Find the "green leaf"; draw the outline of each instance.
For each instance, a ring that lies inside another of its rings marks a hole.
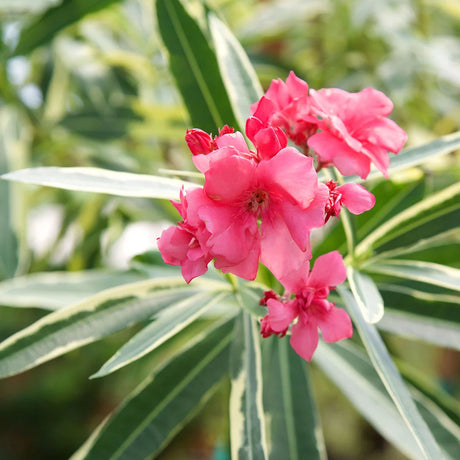
[[[241,129],[245,128],[246,120],[250,115],[250,105],[257,102],[262,95],[263,91],[256,74],[243,48],[233,34],[224,23],[217,18],[214,14],[210,13],[208,16],[211,34],[216,52],[218,62],[224,83],[228,93],[232,107]]]
[[[32,14],[36,14],[44,10],[49,7],[62,2],[62,0],[35,0],[34,2],[30,2],[30,0],[16,0],[12,2],[11,0],[0,0],[0,12],[4,14],[18,14],[20,13],[25,14],[27,13]]]
[[[200,280],[191,286],[185,286],[182,278],[147,280],[110,289],[101,292],[77,304],[50,314],[5,340],[0,346],[0,378],[16,374],[36,366],[58,356],[151,317],[172,303],[206,289],[217,289],[219,285],[225,288],[228,284]]]
[[[423,458],[422,453],[410,431],[385,389],[371,364],[360,355],[350,341],[331,344],[320,341],[312,360],[342,392],[358,411],[379,433],[407,456],[413,458]]]
[[[269,456],[269,460],[280,460],[325,459],[326,452],[320,424],[310,384],[309,373],[307,365],[295,352],[290,345],[288,340],[275,337],[264,339],[262,346],[263,390],[264,408],[267,419]]]
[[[453,268],[443,265],[428,262],[407,260],[380,260],[374,263],[369,263],[364,266],[367,271],[374,273],[379,273],[417,281],[444,287],[453,290],[460,291],[460,269]]]
[[[118,0],[64,0],[61,4],[49,9],[42,15],[36,18],[33,22],[23,29],[18,43],[14,52],[15,55],[24,55],[28,54],[36,48],[45,44],[52,40],[57,33],[64,28],[78,21],[88,14],[98,11],[114,3],[118,2]]]
[[[18,248],[17,239],[13,227],[13,210],[11,200],[11,185],[0,181],[0,279],[9,278],[13,277],[16,271],[18,264]],[[0,174],[7,173],[11,168],[9,157],[14,154],[19,156],[17,133],[18,129],[16,124],[20,120],[15,120],[7,109],[0,110]]]
[[[262,376],[259,334],[254,320],[249,313],[242,312],[237,321],[231,355],[231,384],[230,407],[230,426],[232,458],[240,460],[261,460],[267,458],[267,454],[262,396]]]
[[[422,452],[415,442],[407,426],[388,395],[377,373],[370,362],[357,346],[350,342],[331,344],[321,343],[315,353],[314,361],[322,370],[341,390],[356,408],[380,433],[406,455],[413,458],[450,458],[455,459],[460,439],[458,426],[445,414],[435,402],[411,386],[410,388],[418,409],[422,415],[440,446],[444,455],[428,456]]]
[[[383,317],[384,311],[384,307],[383,300],[375,284],[371,278],[352,267],[348,265],[347,270],[347,277],[352,291],[358,306],[364,319],[369,323],[377,323]]]
[[[456,132],[451,134],[444,136],[423,145],[404,150],[398,154],[390,157],[390,164],[388,169],[389,173],[399,171],[425,163],[428,160],[437,156],[447,154],[459,148],[460,148],[460,132]],[[347,176],[346,182],[360,182],[363,180],[356,176]],[[370,179],[376,177],[381,177],[381,173],[376,170],[372,170],[367,179]]]
[[[200,336],[185,352],[175,356],[153,375],[141,384],[122,404],[110,419],[102,423],[84,445],[72,456],[72,460],[132,460],[152,458],[177,434],[196,412],[208,399],[228,371],[229,347],[232,336],[234,320],[230,320],[215,328],[206,336]]]
[[[438,218],[442,218],[443,222],[443,231],[448,230],[449,226],[446,220],[446,216],[460,209],[460,183],[457,183],[429,197],[406,209],[388,220],[372,232],[357,245],[355,253],[356,257],[362,257],[369,256],[372,250],[380,246],[389,241],[397,239],[398,246],[403,246],[408,243],[403,241],[400,236],[411,231],[412,237],[420,237],[420,235],[414,235],[414,229],[428,222],[434,221]],[[439,226],[435,225],[432,230],[433,235],[439,233]],[[455,214],[452,224],[458,228],[458,220]]]
[[[369,263],[373,263],[377,260],[384,259],[390,259],[393,257],[400,257],[408,254],[412,254],[412,259],[416,253],[417,255],[417,260],[420,256],[420,254],[428,260],[433,260],[435,256],[441,252],[453,252],[452,262],[457,261],[458,259],[454,251],[449,250],[449,248],[460,246],[460,228],[454,228],[447,231],[439,233],[431,237],[421,239],[412,244],[384,252],[380,252],[375,256],[369,259]]]
[[[80,112],[68,114],[61,120],[59,124],[69,130],[82,136],[101,141],[119,138],[129,134],[129,128],[131,124],[142,119],[134,113],[134,111],[126,107],[117,107],[115,111],[107,113],[94,110],[85,110]]]
[[[14,278],[0,283],[0,303],[5,306],[18,307],[34,307],[52,310],[56,310],[80,301],[101,291],[109,288],[146,279],[146,276],[134,271],[118,271],[98,270],[94,269],[76,272],[58,272],[36,273]],[[166,276],[169,270],[164,270]]]
[[[121,196],[168,199],[178,199],[181,187],[194,187],[198,185],[169,178],[148,175],[114,171],[90,167],[40,167],[20,170],[3,175],[3,179],[22,182],[37,185],[49,186],[63,189],[100,193]]]
[[[220,74],[215,53],[209,46],[209,41],[200,28],[195,19],[190,16],[179,0],[157,0],[157,16],[160,33],[163,41],[168,51],[170,68],[191,118],[192,124],[196,127],[208,132],[217,134],[218,130],[226,124],[236,127],[236,120]]]
[[[386,308],[385,315],[377,326],[381,329],[392,333],[410,338],[414,338],[422,340],[444,347],[452,348],[460,350],[460,324],[431,317],[424,317],[419,314],[414,314]]]
[[[379,334],[374,326],[365,322],[360,313],[359,308],[350,292],[344,286],[338,286],[337,289],[345,304],[358,330],[362,340],[369,354],[370,358],[382,381],[426,458],[440,458],[440,454],[439,447],[419,413],[402,378],[396,368]]]
[[[179,302],[172,304],[160,314],[156,320],[144,328],[138,333],[104,364],[98,372],[91,376],[91,378],[101,377],[111,373],[121,368],[142,357],[153,350],[174,335],[178,333],[196,319],[213,305],[221,300],[228,293],[220,293],[211,291],[199,293]]]

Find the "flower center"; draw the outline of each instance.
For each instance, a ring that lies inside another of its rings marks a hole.
[[[247,207],[248,211],[258,214],[266,208],[268,204],[269,198],[268,193],[260,189],[253,192],[249,199],[247,203]]]

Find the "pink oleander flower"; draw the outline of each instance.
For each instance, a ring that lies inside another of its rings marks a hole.
[[[400,151],[407,139],[406,133],[393,121],[387,118],[393,108],[392,101],[381,92],[372,88],[367,88],[357,93],[351,93],[335,88],[316,90],[310,90],[311,112],[318,117],[318,124],[321,131],[308,138],[308,146],[315,151],[318,157],[320,166],[326,166],[335,165],[340,172],[345,175],[357,174],[362,178],[367,178],[372,163],[388,178],[388,171],[389,162],[388,151],[396,154]]]
[[[278,138],[279,136],[277,129],[281,128],[290,140],[291,139],[295,144],[304,148],[307,140],[317,129],[317,120],[310,112],[310,105],[308,92],[309,88],[307,83],[298,77],[291,71],[285,83],[280,79],[273,80],[270,86],[263,97],[256,103],[251,106],[251,117],[247,120],[246,133],[253,142],[257,141],[257,134],[259,130],[265,129],[269,126],[274,129],[274,134],[269,134],[273,137]]]
[[[181,273],[188,284],[192,279],[205,273],[209,262],[211,261],[212,257],[207,247],[207,242],[210,235],[204,223],[198,216],[197,208],[207,204],[208,200],[202,188],[197,188],[187,191],[187,195],[181,190],[180,198],[180,202],[172,202],[178,211],[183,220],[176,226],[172,226],[163,231],[158,240],[158,247],[165,263],[172,265],[181,266]]]
[[[312,159],[304,156],[294,148],[287,146],[269,160],[259,161],[255,158],[237,154],[220,155],[218,151],[213,152],[205,172],[205,182],[204,189],[209,199],[209,203],[198,210],[198,215],[205,223],[210,235],[207,245],[215,259],[215,266],[225,272],[229,272],[246,279],[254,279],[257,273],[259,260],[270,269],[276,277],[280,278],[297,269],[311,257],[309,238],[310,230],[324,224],[324,209],[329,194],[326,186],[318,182]]]
[[[302,274],[299,270],[296,276],[287,277],[282,281],[288,292],[281,298],[277,299],[270,295],[265,301],[269,312],[263,319],[261,325],[261,332],[264,337],[274,334],[282,336],[286,334],[291,323],[295,321],[291,328],[291,337],[290,342],[295,351],[305,360],[310,361],[317,347],[319,338],[318,329],[321,330],[322,338],[328,343],[352,337],[352,324],[348,314],[333,303],[327,300],[330,290],[346,279],[346,269],[341,256],[337,250],[318,257],[310,274],[306,269]],[[289,300],[291,292],[296,296]]]
[[[325,184],[329,189],[329,196],[325,210],[325,222],[327,222],[331,216],[337,217],[338,219],[342,206],[344,206],[353,214],[360,214],[372,208],[375,203],[375,196],[359,184],[350,183],[339,186],[334,181],[330,180]]]
[[[193,156],[194,155],[207,154],[218,148],[217,143],[217,139],[222,136],[229,133],[233,133],[235,130],[227,125],[223,125],[225,126],[219,130],[219,134],[213,138],[213,136],[200,129],[187,129],[185,139],[188,146]]]

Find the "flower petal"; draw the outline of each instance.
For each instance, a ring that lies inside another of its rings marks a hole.
[[[310,321],[303,323],[300,321],[291,327],[291,335],[290,344],[299,356],[308,361],[311,361],[313,354],[317,347],[319,335],[317,325]]]
[[[353,331],[351,319],[345,310],[335,307],[334,307],[320,315],[315,315],[315,319],[321,331],[323,340],[329,343],[352,337]]]
[[[320,289],[340,285],[346,278],[346,268],[344,264],[343,259],[339,252],[337,250],[325,254],[317,258],[308,279],[308,286]]]
[[[272,328],[275,332],[281,332],[286,330],[293,320],[297,317],[298,313],[297,303],[296,299],[286,303],[282,303],[275,299],[269,299],[267,302],[267,308],[268,306],[270,324]]]
[[[351,213],[356,214],[360,214],[370,209],[374,206],[375,202],[375,196],[364,188],[364,187],[358,184],[352,183],[348,183],[341,186],[337,187],[337,191],[342,194],[342,203]]]
[[[261,224],[262,239],[261,240],[261,261],[273,274],[278,279],[282,279],[294,271],[298,270],[305,262],[311,258],[311,250],[302,251],[293,239],[284,221],[275,215],[265,215]]]
[[[254,182],[254,178],[256,165],[248,159],[237,156],[231,156],[222,158],[211,158],[209,169],[205,173],[205,177],[206,181],[204,187],[206,193],[212,200],[228,203],[235,202],[245,192],[250,189]]]
[[[303,155],[296,149],[292,147],[286,147],[278,152],[274,157],[269,160],[260,162],[257,171],[257,175],[260,182],[264,184],[265,189],[284,195],[294,203],[304,209],[308,207],[315,196],[318,186],[317,174],[313,166],[313,159]]]

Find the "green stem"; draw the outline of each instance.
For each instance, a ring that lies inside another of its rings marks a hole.
[[[355,249],[357,241],[356,230],[355,222],[353,217],[346,208],[342,208],[340,214],[340,221],[344,229],[345,235],[346,237],[348,254],[346,259],[349,263],[353,264],[355,257]],[[336,182],[340,185],[344,184],[343,176],[334,168],[328,168],[324,169],[325,178],[331,179]]]
[[[224,275],[225,279],[229,282],[232,287],[233,291],[235,293],[239,291],[238,280],[236,276],[231,273],[225,273]]]

